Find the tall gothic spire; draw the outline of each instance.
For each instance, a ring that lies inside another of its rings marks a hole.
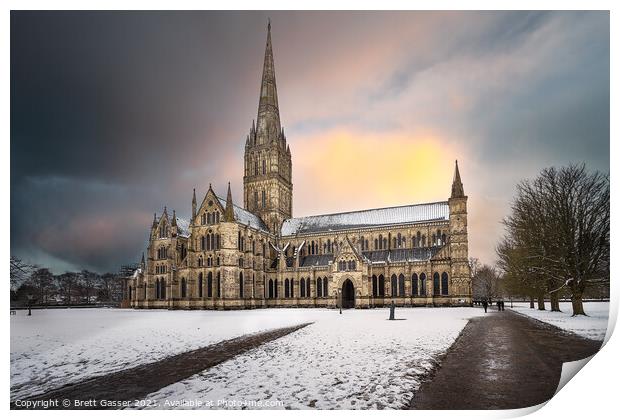
[[[230,185],[229,181],[228,186],[226,205],[224,215],[224,221],[227,222],[234,222],[234,213],[232,197]]]
[[[193,189],[192,206],[192,222],[195,217],[196,217],[197,205],[196,195],[195,188]]]
[[[455,170],[452,187],[452,191],[451,198],[458,198],[463,197],[465,196],[463,186],[460,175],[458,165],[458,161],[455,161]]]
[[[261,144],[274,142],[277,141],[281,130],[278,103],[274,63],[271,38],[271,25],[269,21],[268,26],[268,31],[265,51],[258,112],[257,123],[257,143]]]

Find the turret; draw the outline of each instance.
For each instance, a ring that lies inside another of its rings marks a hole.
[[[196,217],[197,209],[196,192],[194,187],[193,191],[192,204],[192,224],[194,220]]]
[[[470,271],[468,263],[467,209],[467,197],[464,192],[458,165],[455,161],[455,169],[451,192],[451,196],[448,201],[449,207],[449,237],[450,257],[452,261],[451,267],[450,286],[452,294],[455,298],[471,299],[471,282]]]
[[[227,222],[233,222],[235,221],[234,216],[234,211],[232,197],[230,185],[229,181],[228,186],[226,205],[224,215],[224,221]]]

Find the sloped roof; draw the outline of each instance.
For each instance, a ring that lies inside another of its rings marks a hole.
[[[449,220],[449,210],[448,201],[433,203],[401,206],[341,213],[293,218],[284,221],[281,232],[282,236],[310,233],[317,233],[349,229],[378,226],[421,222]]]
[[[176,216],[176,220],[178,231],[178,235],[181,236],[185,237],[189,237],[189,221],[185,219],[177,217]]]
[[[255,229],[264,231],[268,233],[268,229],[261,219],[257,216],[250,212],[238,206],[233,204],[234,215],[237,222],[247,225]],[[219,201],[223,208],[227,207],[226,206],[226,200],[221,198],[222,197],[217,197]]]
[[[402,249],[371,251],[366,251],[362,253],[365,258],[374,263],[385,262],[390,262],[395,263],[395,262],[418,261],[425,261],[431,258],[437,254],[441,248],[441,246],[436,246],[432,247],[422,247]]]

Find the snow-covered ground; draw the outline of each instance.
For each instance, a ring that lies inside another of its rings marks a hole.
[[[423,377],[436,365],[437,360],[455,340],[470,318],[484,315],[482,308],[396,308],[397,321],[387,321],[388,310],[348,310],[339,315],[337,311],[319,310],[276,309],[277,314],[284,317],[298,317],[299,312],[317,320],[313,325],[257,348],[176,384],[167,387],[146,397],[158,402],[153,408],[166,408],[166,401],[201,401],[219,408],[217,401],[260,401],[282,402],[284,406],[275,408],[306,408],[310,407],[336,409],[369,408],[401,408],[408,404]]]
[[[523,314],[558,327],[575,333],[581,336],[595,340],[603,340],[607,331],[609,312],[609,302],[584,302],[584,310],[588,316],[572,316],[572,307],[570,302],[560,302],[560,310],[563,312],[550,312],[548,301],[546,305],[547,310],[543,311],[529,308],[529,303],[518,302],[513,304],[514,306],[513,310]],[[507,309],[511,305],[506,302]]]
[[[246,334],[320,319],[328,314],[310,310],[287,311],[275,310],[233,311],[187,311],[100,309],[49,309],[45,310],[34,310],[31,317],[26,316],[26,311],[20,311],[10,317],[11,379],[11,398],[15,399],[38,393],[80,380],[154,361],[176,354],[202,347],[219,341]]]

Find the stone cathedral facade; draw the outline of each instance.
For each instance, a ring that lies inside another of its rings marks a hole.
[[[229,309],[275,307],[346,307],[367,308],[388,305],[393,301],[397,306],[455,306],[471,304],[471,281],[468,260],[467,203],[457,164],[455,169],[450,198],[446,201],[295,218],[293,212],[292,156],[280,119],[270,29],[269,25],[266,45],[257,120],[253,122],[245,143],[243,207],[234,203],[229,185],[225,199],[217,194],[210,185],[200,202],[193,193],[191,217],[187,221],[166,209],[153,219],[146,256],[128,283],[129,304],[134,308]]]

